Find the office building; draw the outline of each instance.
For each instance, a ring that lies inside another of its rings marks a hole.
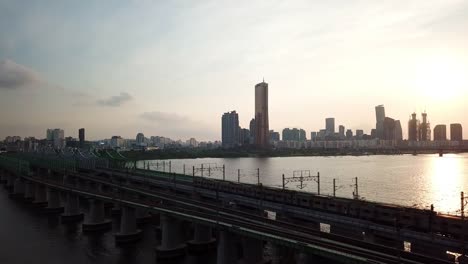
[[[275,130],[270,130],[270,142],[276,142],[280,141],[280,133],[278,132],[273,131]]]
[[[239,133],[240,132],[239,125],[239,120],[238,115],[235,110],[230,112],[224,113],[222,117],[222,146],[226,148],[237,147],[240,143],[239,138],[240,140]]]
[[[301,142],[306,141],[306,134],[305,130],[296,128],[284,128],[282,134],[282,140],[285,141],[292,141]]]
[[[256,133],[255,124],[255,118],[253,118],[250,122],[249,126],[250,132],[250,144],[255,144],[255,131]]]
[[[311,136],[310,140],[312,141],[316,141],[317,139],[317,132],[311,132]]]
[[[411,141],[417,141],[419,137],[418,138],[418,134],[419,120],[416,119],[416,113],[412,113],[411,118],[408,123],[408,140]]]
[[[85,143],[85,130],[84,128],[80,128],[79,131],[79,144],[80,148],[83,148]]]
[[[364,134],[363,130],[359,129],[357,129],[356,132],[356,138],[358,139],[362,139],[364,135]]]
[[[145,142],[145,137],[143,133],[138,133],[136,137],[136,145],[138,146],[142,146],[146,145]]]
[[[345,137],[345,127],[343,125],[339,125],[338,134],[339,132],[339,137],[340,139],[344,139]]]
[[[395,120],[395,140],[399,141],[403,140],[402,128],[400,120]]]
[[[351,129],[348,129],[346,132],[346,139],[348,139],[349,140],[353,138],[353,133]]]
[[[242,128],[240,131],[240,144],[245,146],[246,145],[250,145],[251,143],[251,134],[249,129]]]
[[[65,146],[65,141],[64,130],[56,128],[57,129],[47,129],[47,135],[46,133],[47,139],[54,149],[63,149]]]
[[[268,84],[263,81],[255,86],[255,145],[260,148],[267,148],[269,145],[269,126],[268,103]]]
[[[450,124],[450,132],[451,138],[450,136],[451,141],[461,141],[463,140],[462,125],[457,123],[453,123],[455,124]]]
[[[422,113],[422,123],[420,123],[419,128],[419,141],[430,141],[431,137],[431,133],[430,124],[427,119],[427,113],[423,112],[425,113]]]
[[[385,113],[385,109],[383,105],[379,105],[375,107],[376,117],[376,132],[375,137],[378,138],[382,139],[384,135],[384,129]]]
[[[334,136],[335,132],[335,118],[326,118],[325,121],[326,125],[325,123],[326,136]]]
[[[434,127],[434,141],[445,141],[447,140],[446,129],[446,125],[439,124]]]

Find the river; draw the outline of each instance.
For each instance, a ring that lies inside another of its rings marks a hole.
[[[460,207],[460,191],[468,191],[468,154],[445,154],[442,158],[437,155],[389,155],[322,157],[289,157],[267,158],[211,158],[166,160],[163,168],[163,161],[145,161],[138,164],[139,168],[149,164],[151,169],[169,171],[169,160],[172,172],[183,173],[185,165],[185,174],[193,175],[193,167],[200,170],[202,163],[205,169],[202,176],[221,179],[223,175],[222,171],[214,169],[225,166],[225,180],[237,181],[240,173],[240,182],[255,183],[260,182],[264,185],[282,188],[282,174],[287,178],[300,175],[301,171],[303,176],[320,174],[320,193],[324,195],[333,195],[333,179],[336,179],[336,196],[353,198],[354,184],[354,178],[358,177],[358,190],[360,198],[373,201],[423,208],[429,208],[432,203],[438,212],[456,214]],[[315,181],[304,183],[304,191],[317,193],[318,189]],[[287,183],[286,188],[299,190],[298,183]],[[201,176],[201,171],[197,170],[196,175]]]

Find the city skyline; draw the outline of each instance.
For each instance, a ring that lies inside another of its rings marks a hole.
[[[277,131],[290,127],[300,127],[308,132],[321,130],[324,118],[331,117],[348,129],[363,129],[368,135],[375,126],[374,106],[384,103],[388,115],[402,122],[404,139],[408,137],[407,121],[410,113],[428,111],[432,125],[458,123],[467,126],[464,102],[468,89],[468,37],[463,33],[468,24],[468,4],[461,1],[421,1],[417,5],[368,1],[358,4],[341,3],[339,8],[332,4],[300,2],[272,5],[267,2],[229,6],[204,1],[185,5],[165,4],[141,1],[115,4],[93,3],[87,4],[67,2],[53,6],[32,2],[27,7],[19,1],[1,1],[0,12],[0,113],[0,138],[17,135],[43,138],[45,128],[61,127],[67,135],[78,137],[78,128],[87,127],[86,138],[96,140],[118,135],[132,139],[140,130],[149,135],[162,135],[177,138],[197,138],[201,140],[220,140],[219,114],[234,109],[238,112],[240,127],[248,127],[253,115],[252,84],[258,83],[263,76],[269,81],[269,129]],[[468,131],[464,130],[464,138],[468,138]],[[212,18],[220,22],[213,25]],[[207,12],[216,17],[206,17]]]

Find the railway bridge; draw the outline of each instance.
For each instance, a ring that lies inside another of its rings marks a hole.
[[[217,263],[329,263],[455,263],[455,257],[449,257],[446,251],[464,253],[467,248],[466,243],[467,222],[464,218],[440,215],[432,210],[420,210],[353,199],[335,198],[316,194],[286,190],[254,184],[244,184],[195,176],[156,171],[137,167],[124,159],[91,156],[31,154],[0,155],[0,180],[13,198],[21,200],[47,212],[61,214],[62,223],[82,222],[82,232],[105,232],[110,230],[112,221],[105,213],[106,207],[112,207],[120,218],[120,231],[114,234],[117,244],[137,242],[141,237],[141,232],[138,228],[138,222],[150,219],[160,230],[160,245],[155,247],[157,259],[174,259],[184,255],[213,250],[217,252]],[[266,258],[264,253],[265,245],[272,248],[273,256]],[[84,210],[80,203],[87,203],[90,210]],[[461,263],[465,258],[459,257]]]

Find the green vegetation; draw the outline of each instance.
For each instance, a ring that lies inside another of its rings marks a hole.
[[[395,150],[347,150],[325,149],[321,150],[313,149],[280,149],[260,150],[243,148],[231,149],[187,149],[171,149],[148,151],[129,151],[121,152],[122,155],[131,160],[141,160],[164,159],[183,159],[206,158],[229,158],[252,157],[282,157],[305,156],[325,156],[368,155],[385,154],[387,155],[400,154],[400,152]]]

